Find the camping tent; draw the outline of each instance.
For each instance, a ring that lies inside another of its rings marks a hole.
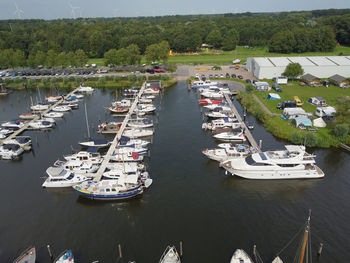
[[[307,116],[307,113],[301,108],[285,108],[283,112],[283,114],[288,120],[293,119],[299,116]]]
[[[324,120],[320,117],[321,118],[318,118],[313,120],[313,125],[316,127],[326,127],[326,124]]]
[[[319,106],[326,106],[326,101],[321,97],[312,97],[308,99],[308,102],[314,105]]]
[[[305,116],[299,116],[294,119],[296,127],[312,127],[312,123],[310,119]]]
[[[271,100],[280,100],[281,98],[278,94],[274,93],[269,93],[268,95],[268,99]]]

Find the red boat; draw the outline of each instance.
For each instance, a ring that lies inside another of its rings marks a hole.
[[[225,102],[223,101],[221,101],[209,99],[200,99],[199,102],[199,104],[205,105],[206,104],[220,104]]]

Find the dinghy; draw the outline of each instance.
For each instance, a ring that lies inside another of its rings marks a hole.
[[[253,263],[253,261],[246,252],[242,249],[237,249],[234,253],[230,261],[230,263]]]
[[[25,250],[18,258],[13,261],[13,263],[35,263],[36,259],[36,251],[35,247],[30,247],[30,248]]]
[[[74,258],[71,250],[66,250],[58,256],[53,262],[56,263],[74,263]]]
[[[174,246],[168,246],[161,257],[159,263],[179,263],[181,262],[180,257]]]

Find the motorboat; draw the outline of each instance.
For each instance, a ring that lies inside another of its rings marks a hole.
[[[215,92],[205,91],[207,92],[203,92],[200,94],[202,97],[209,98],[222,98],[225,96],[220,92]]]
[[[139,139],[132,139],[128,137],[122,136],[119,141],[118,146],[120,148],[124,147],[135,148],[142,148],[147,147],[150,142],[148,141],[143,140]]]
[[[14,120],[1,124],[1,126],[7,129],[17,130],[22,128],[25,124],[25,121],[21,120]]]
[[[148,128],[153,127],[153,121],[150,119],[143,119],[137,120],[137,119],[135,120],[131,120],[126,124],[130,127],[135,128]]]
[[[58,256],[53,262],[54,263],[74,263],[74,258],[73,254],[71,250],[66,250]]]
[[[156,97],[157,96],[151,95],[142,95],[140,99],[145,99],[154,100]]]
[[[248,122],[246,122],[246,124],[247,128],[251,130],[252,129],[254,129],[254,125],[252,123]]]
[[[27,113],[19,115],[19,118],[25,120],[30,120],[34,119],[34,118],[39,116],[39,115],[31,113]]]
[[[214,82],[210,80],[206,80],[204,81],[194,81],[191,86],[191,88],[197,89],[199,88],[203,88],[213,86],[215,86],[219,83],[215,82]]]
[[[155,111],[156,109],[156,107],[152,104],[139,104],[135,110],[136,113],[142,112],[147,113],[151,113]]]
[[[45,104],[35,104],[37,105],[32,105],[30,108],[31,110],[36,112],[43,111],[47,110],[49,107],[49,105]]]
[[[234,253],[232,257],[231,258],[230,263],[253,263],[253,261],[247,253],[242,249],[237,249]]]
[[[315,155],[310,154],[305,151],[305,146],[295,145],[285,145],[286,150],[269,151],[256,153],[252,154],[252,155],[240,160],[234,159],[228,160],[220,164],[226,171],[234,175],[248,179],[303,179],[320,178],[324,177],[324,173],[315,163]]]
[[[126,107],[114,106],[115,107],[111,107],[107,108],[111,111],[109,112],[121,114],[126,113],[129,111],[130,107]]]
[[[138,101],[140,103],[152,103],[152,99],[149,99],[141,97]]]
[[[210,159],[220,162],[221,162],[225,161],[229,159],[242,158],[247,157],[251,152],[249,148],[242,145],[237,145],[239,146],[234,146],[227,148],[206,149],[202,151],[203,154]]]
[[[117,133],[119,130],[122,124],[121,122],[106,122],[98,125],[98,133]]]
[[[69,106],[63,105],[59,106],[57,106],[52,108],[52,111],[57,112],[67,112],[72,110]]]
[[[63,167],[65,170],[73,172],[76,174],[80,174],[93,173],[97,171],[99,167],[98,165],[90,163],[79,161],[69,160],[71,161],[65,161],[67,162],[57,160],[54,164],[55,167]]]
[[[48,129],[53,127],[53,123],[52,123],[48,121],[38,120],[34,121],[33,121],[29,123],[29,128],[32,129]]]
[[[81,196],[91,199],[96,200],[120,200],[129,199],[137,196],[143,193],[144,188],[140,180],[134,178],[133,177],[134,181],[126,180],[122,177],[118,179],[105,180],[97,181],[86,181],[80,184],[73,186],[73,189],[77,191]]]
[[[147,148],[137,147],[139,148],[121,147],[123,148],[119,148],[115,149],[113,155],[120,154],[127,154],[131,153],[130,154],[134,152],[140,155],[142,155],[147,154],[148,150]]]
[[[110,142],[105,139],[89,139],[89,141],[83,142],[79,142],[80,145],[84,147],[89,147],[104,148],[109,146],[111,142]]]
[[[131,130],[126,130],[123,132],[123,136],[130,137],[128,138],[133,138],[148,137],[153,135],[153,130],[139,129],[129,129]]]
[[[103,157],[98,152],[98,148],[88,148],[87,151],[81,151],[77,153],[71,155],[67,155],[63,156],[65,160],[70,161],[70,160],[74,161],[78,161],[90,163],[95,164],[101,164],[103,160]]]
[[[211,122],[205,123],[202,124],[202,129],[209,130],[215,130],[219,128],[225,128],[229,127],[230,128],[237,129],[242,127],[242,124],[236,121],[238,119],[225,117],[226,118],[213,119]]]
[[[158,95],[160,93],[160,89],[156,87],[149,87],[151,88],[147,88],[144,90],[144,94],[149,95],[149,94],[154,95]]]
[[[25,150],[30,150],[32,142],[30,137],[28,136],[18,136],[8,140],[4,141],[4,143],[9,144],[17,144]]]
[[[79,86],[75,92],[84,93],[91,93],[95,90],[91,87],[87,87],[81,86],[80,87]]]
[[[160,259],[159,263],[181,263],[180,257],[175,247],[173,246],[168,246],[162,255]]]
[[[9,144],[4,144],[0,146],[0,157],[3,159],[7,160],[11,160],[16,158],[20,156],[24,151],[24,149],[20,147],[20,145],[13,143],[7,143]]]
[[[45,101],[48,103],[52,103],[50,104],[58,102],[61,98],[62,100],[62,96],[58,95],[55,96],[51,95],[49,97],[48,95],[45,99]]]
[[[136,152],[128,151],[130,152],[125,152],[121,153],[116,150],[115,150],[111,156],[110,159],[110,161],[119,162],[139,162],[143,161],[144,157],[143,155],[140,155]]]
[[[79,100],[83,99],[84,97],[84,95],[82,94],[77,94],[76,93],[72,94],[70,97],[66,98],[69,99],[73,97],[74,97]]]
[[[79,104],[77,103],[72,102],[74,103],[67,103],[62,105],[62,106],[66,106],[72,109],[78,109],[79,108]]]
[[[123,94],[125,97],[131,97],[136,96],[139,91],[136,89],[126,89]]]
[[[151,185],[153,181],[150,177],[148,172],[144,171],[145,172],[135,171],[128,171],[125,169],[114,169],[103,173],[103,175],[105,178],[112,179],[118,179],[122,177],[123,176],[125,177],[125,181],[137,181],[139,178],[146,189],[147,188]]]
[[[145,169],[145,165],[140,162],[129,162],[121,163],[111,162],[106,165],[106,167],[107,169],[112,170],[122,170],[127,172],[131,172],[142,171]]]
[[[230,106],[226,103],[222,103],[220,104],[208,104],[203,106],[203,108],[210,110],[213,110],[217,108],[218,107],[225,107]],[[229,109],[231,110],[230,107]],[[227,109],[226,107],[225,109]]]
[[[19,257],[12,262],[14,263],[35,263],[36,261],[36,251],[35,247],[31,247],[25,250],[25,251],[21,253]]]
[[[227,111],[210,111],[212,112],[208,112],[204,114],[209,118],[216,119],[220,118],[224,118],[233,117],[231,112]]]
[[[88,178],[84,176],[80,175],[75,175],[75,173],[70,171],[65,170],[63,167],[49,167],[46,171],[47,175],[48,173],[48,178],[46,179],[42,185],[42,187],[47,188],[70,187],[77,184],[81,183],[84,181],[88,180]]]
[[[224,88],[215,86],[211,86],[208,88],[202,88],[198,89],[199,94],[200,93],[209,92],[213,92],[218,93],[231,95],[231,90],[230,92],[229,88]]]
[[[224,101],[220,100],[204,99],[200,99],[199,102],[199,104],[204,105],[217,104],[221,104],[225,103]]]
[[[129,99],[122,99],[124,100],[114,102],[112,103],[112,107],[131,107],[131,100]]]
[[[244,134],[242,130],[240,131],[233,131],[220,133],[213,136],[216,139],[222,141],[246,141],[245,135]]]
[[[0,139],[4,139],[5,138],[9,135],[13,133],[13,130],[0,128]]]
[[[45,113],[43,116],[47,118],[61,118],[65,115],[63,113],[59,112],[48,112],[50,113]]]

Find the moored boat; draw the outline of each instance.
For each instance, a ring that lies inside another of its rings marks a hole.
[[[21,254],[18,258],[13,261],[13,263],[35,263],[36,259],[36,251],[35,247],[31,247],[22,252]]]
[[[20,156],[24,151],[24,149],[20,147],[20,145],[13,143],[7,143],[9,144],[4,144],[0,146],[0,157],[3,159],[7,160],[11,160],[16,158]]]
[[[201,152],[210,159],[220,162],[227,161],[225,160],[239,158],[243,158],[251,154],[249,148],[242,145],[238,145],[237,147],[233,146],[233,147],[226,148],[206,149]]]
[[[56,263],[74,263],[74,258],[73,254],[71,250],[66,250],[58,256],[53,262]]]
[[[230,263],[253,263],[253,261],[247,253],[242,249],[237,249],[234,253],[230,261]]]
[[[62,106],[57,106],[52,108],[52,111],[57,112],[67,112],[73,110],[68,106],[64,106],[64,105]]]
[[[168,246],[161,257],[159,263],[179,263],[181,262],[180,257],[175,247],[173,246]]]
[[[153,135],[153,130],[139,129],[129,129],[131,130],[126,130],[123,132],[123,136],[130,137],[128,138],[133,138],[148,137]]]
[[[65,170],[63,167],[49,167],[46,171],[48,177],[44,182],[41,187],[48,188],[52,188],[69,187],[83,182],[84,181],[88,180],[88,178],[84,176],[80,175],[77,175],[73,172]]]
[[[243,132],[244,131],[240,131],[234,132],[236,131],[232,131],[228,132],[225,132],[214,135],[213,137],[218,140],[226,142],[235,141],[240,141],[238,142],[246,141],[246,138]]]
[[[27,113],[19,115],[19,118],[25,120],[31,120],[38,116],[37,114],[30,113]]]
[[[90,139],[89,141],[81,142],[79,142],[80,145],[85,147],[89,147],[104,148],[109,146],[110,144],[110,142],[105,139]]]

